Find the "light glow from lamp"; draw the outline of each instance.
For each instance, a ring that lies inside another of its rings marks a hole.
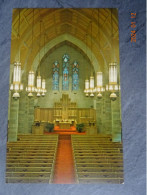
[[[46,90],[46,84],[45,79],[42,79],[42,96],[45,96]]]
[[[40,96],[42,95],[40,94],[42,90],[41,87],[41,76],[37,76],[37,85],[36,90],[38,98]]]
[[[28,85],[32,87],[34,86],[34,80],[35,76],[33,71],[30,71],[28,77]]]
[[[117,63],[115,62],[111,63],[109,65],[109,84],[117,84]]]
[[[90,89],[94,89],[94,77],[92,76],[90,76]]]
[[[99,93],[98,94],[97,96],[99,99],[103,97],[102,96],[101,92],[104,92],[105,90],[105,88],[103,86],[103,76],[102,72],[97,72],[97,85],[95,91]]]
[[[30,97],[32,97],[34,95],[31,93],[35,92],[34,82],[35,76],[35,75],[33,71],[29,71],[28,78],[28,87],[26,87],[26,91],[29,92],[28,95]]]
[[[13,77],[13,82],[10,86],[10,90],[11,90],[13,91],[14,89],[14,93],[12,97],[16,98],[20,97],[20,96],[19,92],[23,90],[23,84],[21,84],[21,63],[19,62],[14,62],[14,66]]]
[[[85,88],[84,92],[87,97],[89,96],[89,80],[87,78],[85,81]]]
[[[110,84],[106,85],[106,90],[111,92],[110,97],[111,100],[114,101],[117,99],[117,96],[115,92],[120,90],[120,85],[117,84],[117,63],[115,62],[111,63],[109,65],[109,83]]]
[[[13,79],[13,83],[19,84],[21,81],[21,63],[19,62],[15,62],[14,65],[14,70]]]
[[[94,84],[94,77],[92,76],[90,76],[90,87],[89,91],[90,93],[90,97],[94,97],[94,91],[95,93]]]
[[[85,80],[85,89],[88,90],[89,90],[89,80]]]
[[[102,87],[103,85],[103,77],[102,72],[97,72],[97,87]]]

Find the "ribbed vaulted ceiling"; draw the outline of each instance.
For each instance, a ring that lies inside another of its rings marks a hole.
[[[14,9],[13,14],[12,25],[11,60],[11,64],[16,60],[18,55],[18,51],[20,51],[20,56],[22,67],[27,67],[29,70],[33,62],[40,49],[58,37],[65,34],[75,38],[85,44],[87,48],[91,49],[94,56],[100,63],[102,67],[104,64],[109,62],[112,57],[112,50],[115,54],[115,59],[119,60],[118,45],[118,40],[119,36],[118,31],[118,16],[117,9],[34,9],[18,9]],[[33,46],[33,50],[32,47],[32,26],[33,26]],[[40,33],[40,21],[42,21],[41,24],[41,36]],[[64,44],[67,40],[63,40]],[[78,49],[82,50],[82,46]],[[34,27],[32,24],[34,20]],[[20,10],[20,18],[19,15],[19,10]],[[113,50],[111,49],[113,44]],[[18,30],[19,32],[19,38],[18,35]],[[20,25],[18,24],[20,20]],[[53,47],[57,46],[55,44]],[[74,44],[76,45],[76,41]],[[70,42],[70,40],[67,41]]]

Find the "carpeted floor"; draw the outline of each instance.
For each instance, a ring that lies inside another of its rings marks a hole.
[[[59,137],[58,147],[56,161],[54,170],[54,176],[53,183],[58,184],[73,184],[75,183],[74,168],[74,163],[72,153],[71,139],[71,135],[70,134],[66,135],[64,134],[60,134]]]
[[[59,136],[59,137],[56,160],[54,170],[54,176],[53,183],[58,184],[74,184],[75,182],[75,177],[74,172],[75,174],[74,167],[74,163],[72,151],[71,138],[71,134],[76,134],[85,135],[85,131],[84,133],[81,133],[77,132],[75,127],[73,126],[70,127],[70,129],[59,129],[59,127],[55,125],[54,132],[45,132],[45,134],[58,134]]]

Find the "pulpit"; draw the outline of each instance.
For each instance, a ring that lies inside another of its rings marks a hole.
[[[40,126],[32,125],[32,134],[39,135],[43,135],[44,133],[44,125],[38,125]]]
[[[97,132],[96,121],[89,121],[89,123],[87,123],[86,134],[89,135],[97,135],[98,131]]]

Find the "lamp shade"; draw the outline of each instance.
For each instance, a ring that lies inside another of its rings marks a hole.
[[[85,80],[85,90],[89,90],[89,80]]]
[[[41,76],[37,76],[37,86],[36,87],[37,97],[40,97],[42,95],[40,93],[42,92],[42,88],[40,87],[42,87]]]
[[[26,91],[29,92],[28,96],[31,97],[34,95],[31,93],[35,92],[34,82],[35,76],[35,75],[33,71],[29,71],[28,78],[28,86],[26,87]]]
[[[90,76],[90,89],[94,89],[94,77],[92,76]]]
[[[13,79],[13,84],[19,83],[18,84],[21,82],[21,63],[19,62],[14,62],[14,66]]]
[[[103,77],[102,72],[97,72],[97,87],[102,87],[103,83]]]
[[[21,63],[19,62],[14,62],[14,66],[13,77],[13,82],[10,86],[10,90],[14,91],[14,93],[12,97],[17,98],[21,97],[20,96],[19,92],[23,90],[23,84],[21,84]]]
[[[46,85],[45,79],[42,79],[42,89],[45,89]]]
[[[117,82],[117,63],[113,62],[115,63],[110,63],[109,66],[109,84],[116,84]]]
[[[33,71],[29,71],[28,80],[28,86],[33,87],[34,86],[34,82],[35,76]]]
[[[42,79],[42,96],[45,96],[46,90],[46,83],[45,79]]]
[[[41,89],[41,76],[37,76],[37,89]]]

